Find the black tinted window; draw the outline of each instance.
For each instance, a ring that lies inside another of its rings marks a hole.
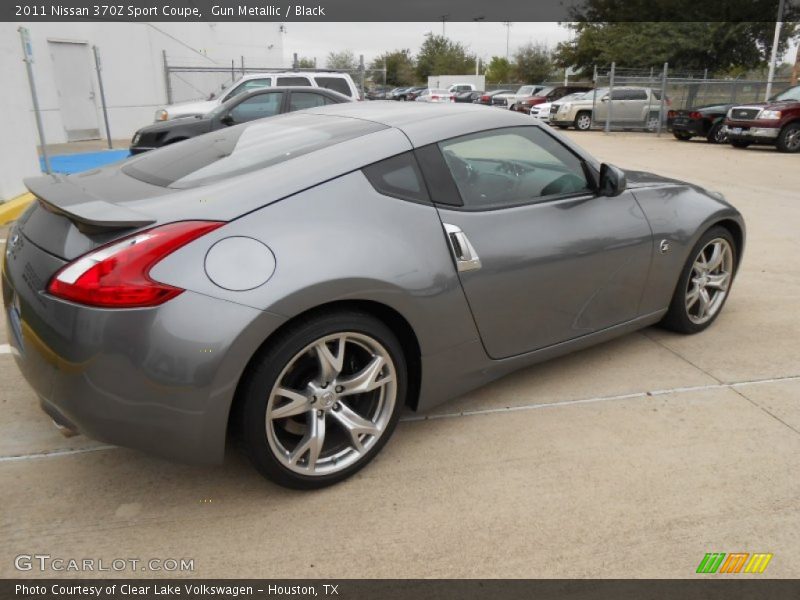
[[[291,160],[323,148],[384,129],[384,125],[363,120],[327,117],[302,113],[277,116],[268,120],[233,126],[152,151],[132,160],[121,169],[128,175],[154,185],[183,189],[203,185]]]
[[[290,102],[289,111],[294,111],[326,105],[328,99],[322,94],[311,92],[292,92],[290,96]]]
[[[337,77],[324,77],[316,76],[315,79],[318,86],[324,88],[333,90],[343,94],[349,97],[352,97],[352,93],[347,81],[343,78]]]
[[[240,103],[230,111],[230,115],[233,119],[235,123],[242,123],[256,119],[274,116],[280,112],[281,105],[283,96],[283,92],[272,92],[257,95],[249,98]]]
[[[277,86],[311,86],[309,79],[305,77],[277,77]]]
[[[377,191],[385,195],[418,202],[429,202],[429,198],[418,166],[412,152],[407,152],[373,164],[363,169],[364,174]]]

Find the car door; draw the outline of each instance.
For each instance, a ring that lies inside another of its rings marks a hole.
[[[447,140],[418,152],[452,250],[461,281],[487,353],[497,359],[533,351],[635,319],[651,259],[651,230],[641,209],[630,191],[615,197],[598,196],[584,161],[541,126],[524,126],[491,130]]]
[[[238,124],[262,118],[270,117],[279,114],[283,111],[284,91],[269,91],[271,92],[260,93],[245,99],[229,110],[228,115],[232,124]]]
[[[649,113],[648,107],[650,103],[650,99],[647,90],[640,88],[627,90],[627,94],[626,103],[627,107],[626,122],[631,123],[642,124],[646,123],[647,117]]]

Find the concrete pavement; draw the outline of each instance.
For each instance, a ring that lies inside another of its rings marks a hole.
[[[762,577],[799,577],[800,542],[796,534],[800,511],[800,325],[797,318],[800,301],[800,172],[797,158],[765,149],[740,150],[641,134],[569,133],[602,160],[692,181],[723,192],[744,213],[749,230],[745,260],[723,314],[709,331],[687,338],[652,328],[512,375],[435,409],[428,419],[407,418],[372,465],[345,483],[313,494],[287,491],[264,481],[233,450],[222,467],[205,468],[176,465],[129,450],[103,447],[82,437],[63,439],[51,426],[7,354],[0,354],[0,555],[0,577],[60,575],[16,572],[12,561],[19,554],[44,553],[65,558],[194,558],[194,571],[174,575],[206,577],[691,577],[706,552],[770,552],[775,555]],[[119,576],[164,576],[164,572],[123,572]]]

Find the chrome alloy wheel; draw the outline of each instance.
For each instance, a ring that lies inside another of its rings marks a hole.
[[[728,241],[722,238],[715,238],[705,245],[695,259],[689,278],[685,299],[686,312],[689,320],[698,325],[704,324],[715,316],[722,306],[729,289],[733,274],[733,251]]]
[[[345,332],[326,336],[308,345],[291,359],[278,377],[269,397],[266,414],[266,432],[270,449],[281,464],[291,471],[309,476],[327,475],[347,468],[363,457],[383,434],[392,416],[397,395],[397,378],[395,365],[387,349],[374,338],[361,333]]]
[[[588,114],[584,113],[579,115],[576,121],[576,128],[580,130],[590,130],[592,123],[592,117]]]
[[[787,135],[785,144],[788,150],[794,152],[800,149],[800,128],[796,128]]]

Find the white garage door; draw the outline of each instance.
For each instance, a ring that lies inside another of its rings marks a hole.
[[[100,137],[94,87],[90,47],[85,43],[76,43],[48,41],[54,68],[56,84],[59,97],[59,105],[62,119],[68,141],[95,139]]]

